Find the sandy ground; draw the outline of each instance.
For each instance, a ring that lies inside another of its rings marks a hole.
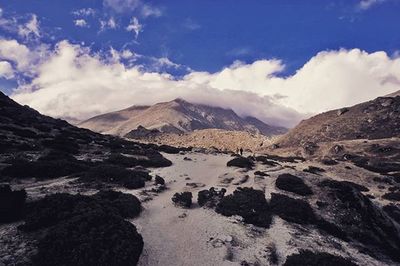
[[[197,192],[203,189],[208,189],[213,186],[219,188],[225,187],[229,194],[239,186],[248,186],[265,191],[267,199],[276,189],[274,183],[275,177],[284,172],[293,172],[295,167],[302,169],[306,166],[302,164],[288,164],[276,167],[269,167],[258,164],[254,170],[246,172],[240,169],[226,167],[226,162],[232,158],[227,155],[221,155],[190,153],[185,155],[163,155],[175,163],[171,167],[153,170],[153,174],[161,175],[167,182],[168,190],[156,195],[150,200],[143,203],[144,210],[139,217],[132,221],[138,228],[144,239],[145,245],[139,264],[143,266],[168,265],[246,265],[241,263],[245,262],[249,265],[271,265],[270,260],[271,251],[275,248],[279,261],[277,265],[282,265],[287,255],[294,253],[303,248],[335,253],[342,256],[356,258],[365,265],[381,265],[383,264],[357,251],[346,243],[332,237],[321,236],[317,231],[286,222],[275,216],[269,230],[242,223],[240,217],[225,217],[216,213],[212,210],[201,208],[197,205]],[[191,209],[184,209],[174,206],[171,199],[175,192],[192,191],[194,204]],[[271,178],[258,178],[253,175],[255,170],[264,170],[270,174]],[[222,184],[221,180],[228,176],[234,178],[230,184]],[[249,176],[243,184],[233,184],[245,175]],[[196,183],[199,187],[193,188],[186,185],[188,183]],[[183,160],[188,156],[192,161]]]

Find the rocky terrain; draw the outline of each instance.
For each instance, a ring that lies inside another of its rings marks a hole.
[[[353,117],[337,122],[336,118],[346,115],[335,112],[317,122],[314,118],[302,122],[308,130],[293,129],[307,141],[302,141],[292,132],[272,145],[256,143],[260,148],[257,152],[245,152],[243,156],[214,149],[178,148],[166,145],[137,143],[75,127],[63,121],[43,116],[28,107],[20,106],[0,93],[0,136],[1,140],[0,165],[0,265],[240,265],[400,265],[400,140],[394,124],[399,123],[396,105],[400,97],[385,97],[356,107],[354,113],[371,105],[377,108],[367,114],[376,126],[359,129]],[[351,123],[352,132],[359,130],[365,135],[358,139],[357,134],[343,132],[335,139],[326,140],[324,134],[314,136],[325,124],[333,124],[342,130],[347,122]],[[220,139],[236,143],[235,136],[221,132]],[[386,110],[392,120],[379,120]],[[195,139],[191,142],[187,134],[181,136],[190,143],[201,142]],[[386,132],[378,133],[376,129],[379,123]],[[141,128],[144,134],[153,134],[149,130]],[[199,130],[199,136],[212,137]],[[382,105],[384,100],[390,102],[390,107]]]
[[[292,129],[278,141],[278,145],[282,147],[292,147],[304,145],[308,142],[314,143],[358,139],[381,139],[393,137],[400,137],[400,98],[399,91],[390,95],[384,97],[380,97],[374,100],[353,106],[330,111],[317,115],[309,119],[303,121],[293,129]]]
[[[267,136],[259,134],[253,134],[242,131],[230,131],[218,129],[209,129],[197,130],[190,132],[178,134],[170,133],[159,133],[152,130],[148,130],[140,126],[137,130],[132,131],[125,136],[126,138],[142,142],[169,145],[177,147],[191,147],[211,149],[229,152],[235,151],[239,148],[242,148],[248,151],[257,151],[271,144],[277,136]]]
[[[260,134],[268,136],[282,134],[287,131],[286,128],[268,125],[261,121],[253,117],[242,118],[230,109],[190,103],[182,99],[176,99],[169,102],[159,103],[152,106],[133,106],[123,110],[105,114],[94,117],[79,124],[79,126],[85,128],[98,132],[121,136],[124,136],[131,131],[136,129],[140,126],[150,129],[155,129],[161,132],[170,133],[183,133],[190,132],[201,129],[220,129],[232,131],[242,131],[254,134]]]

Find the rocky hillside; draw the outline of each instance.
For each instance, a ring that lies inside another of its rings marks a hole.
[[[137,130],[132,131],[126,135],[127,138],[131,138],[138,141],[145,142],[170,145],[176,147],[191,147],[211,149],[217,149],[223,151],[230,151],[235,152],[238,148],[242,148],[248,151],[255,152],[271,144],[274,138],[275,137],[269,137],[259,134],[253,134],[242,131],[230,131],[218,129],[206,129],[180,134],[169,134],[167,133],[161,134],[157,131],[153,131],[147,130],[140,126]]]
[[[315,116],[302,122],[284,136],[278,140],[279,146],[284,147],[303,145],[308,142],[314,143],[345,140],[360,139],[380,139],[400,136],[400,97],[398,92],[347,108],[345,108],[329,111]]]
[[[171,133],[179,133],[190,132],[195,130],[212,128],[236,131],[244,131],[252,133],[257,133],[265,135],[276,135],[285,133],[286,129],[282,127],[270,126],[255,118],[250,117],[246,118],[242,118],[230,109],[226,109],[198,104],[193,104],[181,99],[176,99],[169,102],[159,103],[152,106],[135,106],[122,110],[97,116],[90,119],[79,124],[80,127],[86,128],[97,132],[123,136],[129,132],[141,126],[150,129],[156,129],[162,132]]]

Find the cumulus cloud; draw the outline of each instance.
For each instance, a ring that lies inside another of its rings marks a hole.
[[[18,34],[22,37],[27,38],[31,36],[36,37],[40,37],[39,27],[39,23],[36,15],[34,14],[32,14],[31,19],[24,25],[19,25],[18,30]]]
[[[97,53],[91,53],[89,48],[73,45],[66,41],[61,41],[46,60],[38,65],[36,77],[30,83],[20,87],[12,96],[18,102],[29,105],[46,114],[58,117],[71,117],[79,119],[85,119],[95,115],[124,108],[136,104],[152,104],[180,97],[192,102],[212,105],[232,109],[242,116],[250,115],[255,116],[268,123],[293,127],[300,119],[319,112],[351,105],[399,90],[400,72],[400,59],[387,56],[385,52],[368,53],[357,49],[320,52],[312,58],[292,76],[282,78],[278,75],[285,67],[282,61],[276,59],[266,60],[259,60],[249,64],[238,61],[216,73],[200,72],[193,71],[179,79],[165,73],[150,72],[137,65],[127,66],[122,63],[123,56],[135,56],[130,51],[110,52],[113,59],[103,58]],[[167,59],[160,59],[161,63],[176,64]]]
[[[139,34],[142,30],[143,29],[143,25],[141,25],[136,17],[133,17],[130,22],[130,23],[126,28],[127,31],[130,32],[134,32],[135,36],[135,38],[136,40]]]
[[[25,72],[29,66],[32,58],[31,59],[32,54],[28,48],[24,45],[19,43],[15,40],[8,40],[0,39],[0,59],[1,59],[13,62],[18,70],[21,71]]]
[[[0,76],[1,78],[10,79],[14,78],[14,71],[10,63],[6,61],[0,61]]]
[[[87,27],[89,26],[87,22],[85,21],[87,20],[81,19],[78,19],[74,20],[74,22],[75,26],[80,27]]]

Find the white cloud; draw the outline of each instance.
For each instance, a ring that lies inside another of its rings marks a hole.
[[[139,0],[104,0],[103,3],[106,7],[110,7],[111,8],[115,11],[120,13],[132,11],[139,7],[141,5],[141,1]]]
[[[248,64],[238,61],[216,73],[200,72],[192,72],[180,79],[164,73],[147,72],[139,65],[127,66],[121,63],[122,55],[133,56],[130,51],[111,52],[112,59],[101,57],[97,54],[91,53],[89,49],[63,41],[58,44],[54,52],[42,63],[38,64],[36,76],[31,83],[19,87],[12,97],[19,102],[30,106],[46,114],[58,117],[71,117],[83,119],[102,113],[120,109],[136,104],[152,104],[180,97],[196,103],[208,104],[232,109],[241,115],[253,115],[268,123],[292,126],[301,119],[319,112],[351,105],[399,90],[400,76],[400,58],[389,58],[384,52],[368,53],[357,49],[320,52],[312,58],[292,76],[282,78],[278,75],[285,67],[279,59],[261,60]],[[169,60],[160,58],[159,63],[176,64]]]
[[[39,23],[36,15],[34,14],[32,14],[31,19],[24,25],[19,25],[18,30],[18,34],[22,37],[27,38],[33,35],[35,37],[40,37],[39,27]]]
[[[96,10],[95,10],[92,8],[81,8],[83,9],[75,10],[71,13],[76,16],[94,16],[96,14]]]
[[[130,22],[130,23],[126,28],[126,30],[130,32],[133,31],[135,34],[135,38],[136,40],[139,34],[142,30],[143,29],[143,25],[141,25],[136,17],[133,17]]]
[[[115,21],[114,17],[111,17],[107,20],[100,20],[100,31],[103,31],[107,29],[116,29],[118,26],[117,22]]]
[[[8,40],[0,39],[0,59],[10,61],[14,63],[19,71],[23,71],[25,72],[29,66],[31,61],[31,54],[29,50],[25,45],[21,44],[20,44],[15,40]]]
[[[369,9],[371,7],[378,4],[385,2],[387,0],[361,0],[358,5],[359,8],[363,10]]]
[[[6,61],[0,61],[0,76],[1,78],[10,79],[14,78],[14,71],[10,63]]]
[[[156,7],[145,4],[144,4],[141,9],[141,15],[145,18],[153,16],[154,17],[160,17],[162,14],[162,10]]]
[[[78,19],[74,20],[74,22],[75,26],[80,27],[89,27],[88,22],[87,24],[86,20],[82,19]]]

